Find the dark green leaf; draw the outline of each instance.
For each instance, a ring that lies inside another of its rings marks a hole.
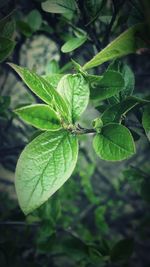
[[[112,106],[105,110],[101,117],[102,120],[104,124],[106,124],[110,122],[120,122],[123,118],[124,115],[132,109],[139,104],[143,104],[141,105],[148,103],[148,101],[146,100],[134,97],[128,97],[123,101],[119,103]]]
[[[4,37],[0,37],[0,62],[3,62],[12,52],[15,47],[15,44],[17,44],[13,41],[9,39]]]
[[[40,29],[42,22],[42,17],[39,11],[35,9],[33,10],[28,14],[27,18],[27,22],[30,27],[33,31],[36,31]]]
[[[96,87],[91,88],[91,93],[90,95],[92,99],[103,100],[111,97],[121,91],[124,87],[124,80],[122,76],[119,72],[112,71],[108,71],[106,72],[105,72],[102,78],[100,78],[98,82],[96,80]]]

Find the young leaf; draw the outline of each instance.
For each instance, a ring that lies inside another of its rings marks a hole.
[[[57,130],[61,128],[60,120],[58,116],[54,110],[47,105],[41,104],[36,104],[34,105],[26,106],[15,110],[15,113],[17,113],[21,119],[22,119],[29,124],[30,124],[33,126],[42,130]]]
[[[15,47],[15,45],[16,43],[10,39],[4,37],[0,37],[0,62],[3,62],[12,52]]]
[[[59,72],[60,71],[58,62],[56,60],[52,60],[48,62],[46,66],[46,75],[53,74],[58,74]]]
[[[85,70],[98,66],[107,61],[122,57],[123,56],[133,53],[134,53],[137,51],[138,47],[137,37],[140,37],[141,33],[143,30],[145,26],[145,24],[140,23],[136,25],[135,25],[124,32],[101,51],[83,66],[84,71]]]
[[[131,156],[135,153],[135,147],[134,142],[132,136],[130,132],[127,128],[122,125],[115,123],[111,123],[106,125],[102,128],[100,133],[95,136],[93,140],[93,146],[98,156],[102,159],[110,161],[119,161],[130,157]]]
[[[69,41],[68,41],[61,47],[61,51],[64,53],[67,53],[72,51],[76,49],[86,42],[87,38],[86,36],[82,37],[74,37],[69,39]]]
[[[142,123],[145,130],[147,136],[150,141],[150,105],[148,105],[145,109],[143,114]]]
[[[149,102],[146,100],[130,96],[132,97],[128,97],[123,101],[112,106],[105,110],[101,117],[102,120],[104,124],[106,124],[110,122],[120,122],[120,121],[122,117],[123,116],[133,108],[139,104],[145,104]]]
[[[77,137],[71,134],[66,131],[61,130],[54,132],[48,131],[42,134],[37,137],[29,144],[26,147],[21,154],[17,164],[16,171],[16,175],[15,184],[20,206],[24,213],[27,214],[31,212],[40,206],[63,185],[72,173],[75,167],[77,159],[78,153],[78,144]]]
[[[61,96],[52,86],[49,82],[42,77],[38,75],[34,72],[29,70],[26,68],[21,67],[11,63],[9,63],[9,64],[19,75],[25,83],[31,90],[34,93],[45,102],[51,106],[57,111],[58,111],[60,115],[67,119],[68,115],[68,109],[64,99]]]
[[[103,100],[111,97],[119,92],[123,89],[124,85],[124,80],[122,76],[119,72],[112,71],[109,71],[105,72],[102,78],[100,78],[98,82],[96,87],[91,88],[90,95],[92,99]]]
[[[70,116],[72,120],[72,122],[75,122],[80,116],[86,108],[88,104],[89,98],[89,87],[87,82],[84,77],[80,74],[73,74],[75,75],[67,74],[69,75],[65,75],[60,81],[57,88],[58,92],[63,96],[67,103],[70,114]]]
[[[56,13],[61,14],[75,11],[76,7],[76,3],[75,0],[47,0],[47,1],[42,3],[42,9],[47,12],[54,13]]]

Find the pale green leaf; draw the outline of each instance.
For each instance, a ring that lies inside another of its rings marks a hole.
[[[92,85],[93,87],[91,87],[90,95],[92,99],[103,100],[111,97],[121,91],[124,87],[124,80],[122,76],[119,72],[112,71],[109,71],[105,72],[102,78],[100,76],[99,80],[96,81],[95,86],[93,86],[93,82]]]
[[[72,120],[72,122],[74,122],[79,118],[86,108],[88,104],[89,100],[89,86],[87,82],[84,77],[80,74],[73,74],[75,75],[67,74],[69,75],[65,75],[60,81],[57,88],[58,92],[63,96],[67,103],[70,114],[70,116]]]
[[[48,75],[43,75],[43,78],[47,80],[52,86],[53,87],[56,89],[60,80],[64,75],[62,74],[46,74]]]
[[[135,153],[135,147],[134,142],[132,136],[130,132],[125,126],[115,123],[112,123],[108,124],[102,128],[100,133],[95,136],[93,140],[93,146],[98,156],[102,159],[110,161],[118,161],[129,158],[130,157]]]
[[[42,134],[37,137],[29,144],[26,147],[21,154],[17,164],[16,171],[16,177],[15,182],[16,190],[19,201],[20,206],[24,213],[27,214],[31,212],[40,206],[62,186],[71,175],[75,167],[77,161],[78,151],[78,144],[77,137],[65,131],[62,130],[54,132],[48,131]]]
[[[143,23],[135,25],[134,26],[128,29],[124,32],[118,37],[109,44],[101,51],[96,55],[89,61],[83,66],[83,68],[84,70],[92,68],[102,64],[103,63],[107,61],[122,57],[123,56],[133,53],[135,53],[139,47],[138,40],[137,36],[138,37],[140,38],[141,33],[143,30],[145,26],[145,24],[141,24]]]
[[[34,72],[25,68],[21,67],[11,63],[8,64],[19,74],[19,75],[28,87],[40,98],[45,102],[48,104],[57,111],[65,118],[69,117],[68,116],[68,109],[64,99],[61,96],[52,86],[51,84],[42,77],[38,75]]]
[[[42,3],[42,9],[47,12],[53,13],[64,14],[62,13],[74,12],[76,8],[76,4],[75,0],[49,0],[47,1]]]
[[[61,128],[60,120],[57,114],[50,106],[42,104],[34,104],[36,105],[31,105],[23,107],[20,108],[15,110],[15,113],[17,113],[21,119],[22,119],[29,124],[30,124],[33,126],[42,130],[57,130]]]
[[[148,105],[145,109],[143,113],[142,122],[144,129],[149,140],[150,140],[150,105]]]
[[[82,37],[74,37],[69,39],[69,41],[68,41],[61,47],[61,51],[64,53],[67,53],[72,51],[76,49],[86,42],[87,38],[86,36]]]
[[[4,37],[0,37],[0,62],[3,62],[12,52],[15,47],[15,45],[16,43],[10,39]]]

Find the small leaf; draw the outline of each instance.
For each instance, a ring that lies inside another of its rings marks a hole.
[[[87,38],[86,36],[82,37],[78,37],[80,38],[74,37],[75,38],[70,38],[69,41],[68,41],[61,47],[61,51],[64,53],[67,53],[72,51],[76,49],[86,42]]]
[[[96,87],[91,88],[91,93],[90,95],[92,99],[103,100],[111,97],[122,90],[124,87],[124,80],[122,76],[119,72],[112,71],[109,71],[105,72],[102,78],[101,77],[97,83]]]
[[[8,64],[19,74],[19,75],[25,83],[31,90],[32,91],[45,102],[48,104],[57,111],[58,111],[60,115],[67,119],[68,115],[68,109],[64,99],[61,96],[52,86],[51,84],[42,77],[38,75],[34,72],[29,70],[26,68],[21,67],[11,63]]]
[[[4,37],[0,37],[0,62],[3,62],[12,52],[15,47],[15,44],[17,44],[13,41],[9,39]]]
[[[110,122],[120,122],[123,116],[132,109],[136,106],[140,104],[143,104],[141,105],[148,103],[148,101],[146,100],[135,97],[127,97],[125,100],[112,106],[105,110],[101,117],[102,120],[104,124],[106,124]]]
[[[47,12],[53,13],[64,14],[62,13],[74,12],[76,8],[76,5],[75,0],[49,0],[47,1],[42,3],[42,9]]]
[[[150,141],[150,105],[148,105],[145,109],[143,114],[142,123],[147,136]]]
[[[86,108],[88,104],[89,100],[89,86],[87,82],[84,77],[80,74],[73,74],[75,75],[67,74],[69,75],[65,75],[60,81],[57,88],[58,92],[62,95],[65,100],[66,100],[72,121],[73,122],[74,122],[79,118]]]
[[[110,253],[111,259],[112,262],[125,261],[127,261],[131,256],[133,252],[133,248],[134,244],[133,239],[129,238],[128,238],[121,240],[117,243],[115,245],[112,249]]]
[[[138,48],[138,42],[137,37],[140,37],[145,27],[146,27],[145,24],[141,23],[142,24],[138,23],[140,24],[135,25],[124,32],[118,37],[109,44],[101,51],[88,62],[83,66],[83,69],[86,70],[97,66],[100,65],[105,62],[111,60],[136,52]],[[145,47],[144,43],[141,44]]]
[[[37,105],[32,105],[23,107],[15,110],[15,113],[17,113],[21,119],[22,119],[29,124],[30,124],[33,126],[42,130],[57,130],[61,128],[60,121],[60,120],[55,111],[47,105],[41,104],[35,104]]]
[[[42,24],[42,17],[39,11],[35,9],[33,10],[28,14],[27,18],[27,22],[30,27],[33,31],[35,31],[39,30]]]
[[[62,186],[70,176],[72,173],[76,164],[78,153],[78,146],[77,137],[71,134],[66,131],[61,130],[54,132],[48,131],[42,134],[37,137],[29,144],[25,148],[22,152],[17,164],[16,171],[16,177],[15,182],[16,190],[19,201],[20,206],[24,213],[27,214],[31,212],[40,206]]]
[[[134,142],[132,136],[130,132],[125,126],[115,123],[111,123],[109,124],[108,124],[102,128],[100,133],[95,136],[93,140],[93,146],[98,156],[102,159],[110,161],[117,161],[122,160],[128,158],[134,154],[135,152],[135,147]]]

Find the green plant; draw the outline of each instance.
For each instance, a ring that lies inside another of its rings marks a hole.
[[[46,132],[42,133],[29,144],[22,153],[18,161],[16,172],[16,189],[20,205],[26,215],[31,212],[42,204],[62,186],[71,175],[76,165],[78,154],[78,140],[81,134],[94,134],[93,145],[96,154],[102,159],[112,161],[124,160],[135,154],[135,147],[134,140],[130,131],[124,124],[126,113],[136,106],[147,105],[149,101],[132,96],[133,87],[132,89],[133,78],[129,79],[128,72],[132,72],[126,64],[117,71],[115,68],[115,64],[110,66],[102,76],[90,75],[85,70],[99,65],[111,59],[114,59],[137,51],[140,42],[135,44],[135,36],[143,34],[143,24],[139,24],[131,28],[122,34],[82,67],[75,62],[73,62],[77,70],[77,74],[68,74],[59,79],[56,90],[46,76],[42,77],[31,71],[13,64],[9,64],[20,76],[27,86],[40,98],[46,103],[27,106],[19,108],[15,111],[24,121],[41,130]],[[116,99],[116,103],[105,109],[100,118],[94,120],[92,129],[83,128],[78,122],[81,115],[87,107],[89,100],[89,92],[91,92],[91,98],[97,101]],[[143,124],[148,135],[149,135],[149,126],[147,121],[148,115],[148,107],[143,114]],[[93,80],[96,82],[96,87],[92,88]],[[51,80],[55,80],[55,76],[51,75]],[[72,49],[72,43],[67,45]]]

